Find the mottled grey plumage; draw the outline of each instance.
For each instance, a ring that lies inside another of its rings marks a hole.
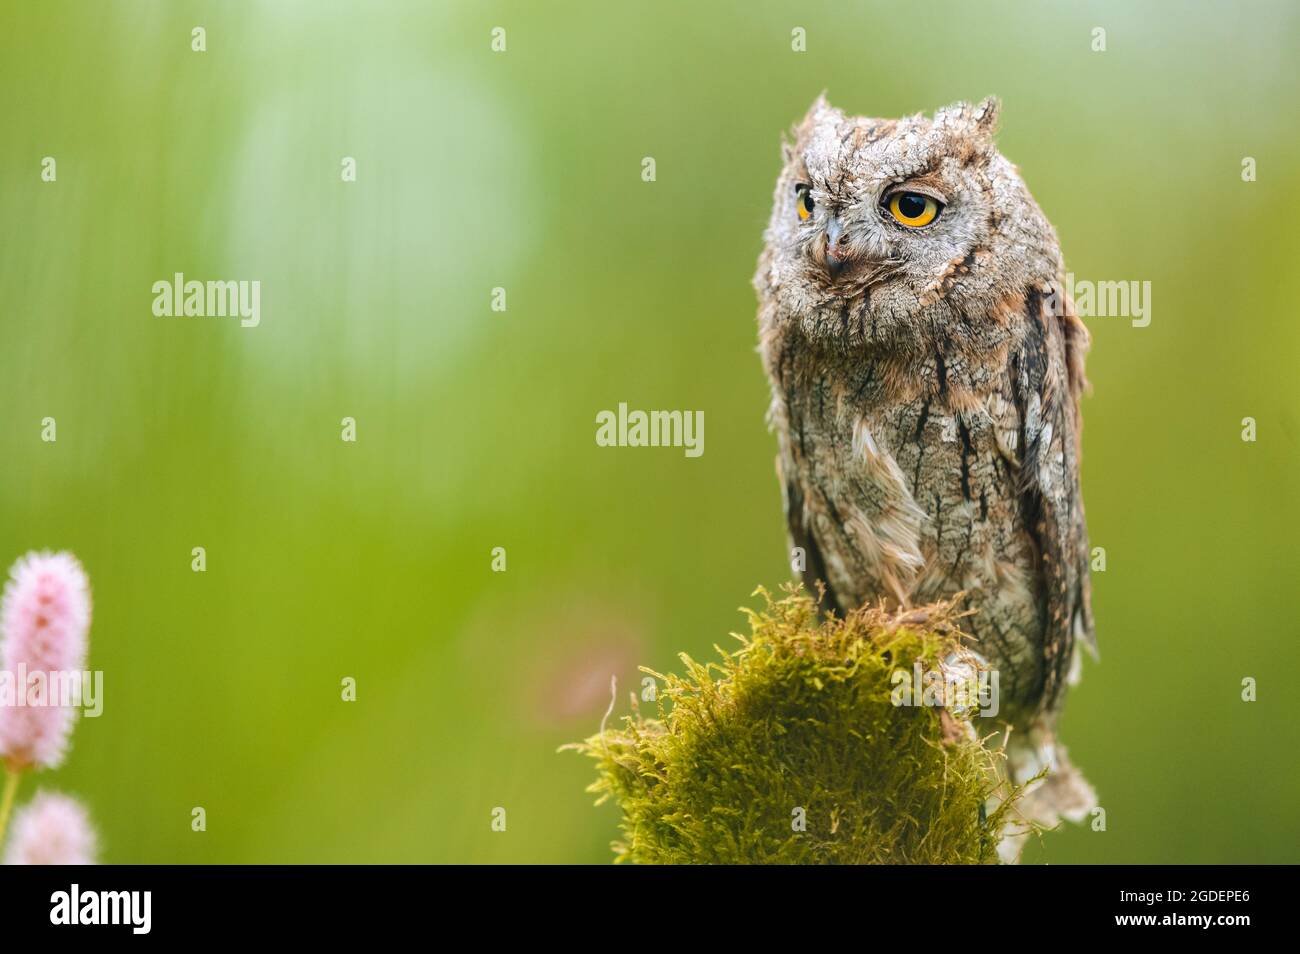
[[[870,602],[917,605],[964,591],[975,614],[967,620],[977,648],[1000,672],[1003,716],[1013,727],[1012,768],[1024,780],[1046,765],[1053,773],[1031,807],[1039,820],[1081,816],[1092,803],[1092,792],[1053,740],[1077,636],[1092,643],[1087,540],[1079,482],[1079,400],[1088,336],[1064,294],[1062,258],[1056,236],[1015,169],[992,144],[999,104],[992,99],[895,121],[848,117],[819,98],[788,143],[757,275],[760,346],[773,391],[770,419],[779,441],[778,461],[792,543],[805,551],[807,580],[823,579],[833,606],[843,611]],[[890,211],[892,201],[907,192],[899,211],[934,200],[937,218],[916,228]]]

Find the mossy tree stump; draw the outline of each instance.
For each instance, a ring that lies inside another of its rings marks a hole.
[[[588,790],[621,805],[623,838],[614,844],[616,860],[646,863],[996,863],[997,847],[1016,796],[1000,770],[999,755],[958,717],[935,706],[897,706],[895,672],[939,668],[964,642],[952,604],[940,604],[900,615],[869,608],[842,619],[822,619],[811,596],[792,588],[780,600],[759,589],[766,606],[747,612],[751,631],[732,652],[716,647],[721,661],[702,664],[683,654],[684,676],[649,672],[660,681],[655,719],[633,714],[624,723],[572,747],[596,760],[598,777]]]

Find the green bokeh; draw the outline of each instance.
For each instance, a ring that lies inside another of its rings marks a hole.
[[[105,672],[105,715],[80,723],[67,764],[39,782],[85,796],[112,862],[428,861],[605,862],[618,815],[589,805],[587,760],[554,751],[598,726],[616,673],[623,713],[641,663],[662,670],[725,639],[752,587],[785,579],[784,538],[749,285],[778,167],[778,139],[821,89],[849,112],[898,116],[996,92],[1004,101],[1001,142],[1057,228],[1077,277],[1153,283],[1151,326],[1094,318],[1083,474],[1091,534],[1109,561],[1093,585],[1103,663],[1089,664],[1068,708],[1063,735],[1100,793],[1109,830],[1055,833],[1031,857],[1052,862],[1300,862],[1298,731],[1287,701],[1300,679],[1294,599],[1300,510],[1299,321],[1290,281],[1300,249],[1300,132],[1295,123],[1300,14],[1290,3],[912,4],[57,2],[3,4],[0,50],[0,563],[34,547],[70,548],[84,560],[96,592],[91,664]],[[153,317],[151,284],[174,274],[262,281],[262,325]],[[594,414],[623,400],[635,407],[703,409],[706,454],[596,447]],[[1259,702],[1239,701],[1244,676],[1259,680]],[[340,182],[341,157],[357,158],[358,182]],[[507,53],[489,51],[489,30],[507,28]],[[339,701],[342,677],[358,679],[358,702]],[[193,546],[207,547],[208,572],[190,572]],[[489,571],[494,546],[508,548],[508,572]],[[41,182],[41,157],[57,158],[58,182]],[[358,443],[340,441],[342,417],[358,420]],[[207,28],[207,53],[190,51],[190,29]],[[1258,442],[1240,440],[1242,417],[1258,419]],[[1242,156],[1257,158],[1258,182],[1241,181]],[[790,51],[792,27],[807,29],[808,52]],[[190,808],[202,805],[209,830],[190,832]],[[641,182],[641,157],[656,157],[657,182]],[[507,313],[488,308],[494,286],[507,288]],[[493,807],[508,809],[508,831],[489,830]],[[45,416],[57,418],[58,442],[40,441]],[[1107,51],[1091,51],[1093,27],[1107,29]]]

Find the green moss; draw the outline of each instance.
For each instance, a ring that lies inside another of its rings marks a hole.
[[[598,777],[588,790],[622,805],[624,840],[615,843],[616,860],[655,863],[995,863],[997,846],[1009,809],[1019,793],[1008,789],[998,772],[1000,755],[935,707],[895,707],[891,677],[896,669],[930,668],[959,646],[960,637],[951,605],[941,604],[898,617],[876,610],[861,611],[844,619],[821,620],[811,597],[792,588],[779,601],[760,588],[765,607],[747,611],[751,632],[732,653],[716,647],[721,661],[702,665],[683,654],[684,676],[651,673],[660,681],[657,718],[626,717],[625,724],[572,747],[596,760]],[[995,810],[984,812],[989,799],[1000,802]],[[795,830],[802,810],[806,830]]]

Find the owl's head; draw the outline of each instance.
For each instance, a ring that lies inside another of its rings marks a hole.
[[[1045,289],[1059,277],[1061,262],[1056,236],[1014,168],[993,145],[1000,103],[991,97],[975,105],[957,103],[928,118],[920,115],[899,119],[848,117],[819,97],[783,149],[784,167],[779,178],[764,253],[755,281],[762,299],[776,307],[766,309],[766,322],[796,321],[810,338],[840,344],[927,345],[935,341],[986,348],[1008,337],[999,318],[1006,309],[1020,306],[1029,287]]]

